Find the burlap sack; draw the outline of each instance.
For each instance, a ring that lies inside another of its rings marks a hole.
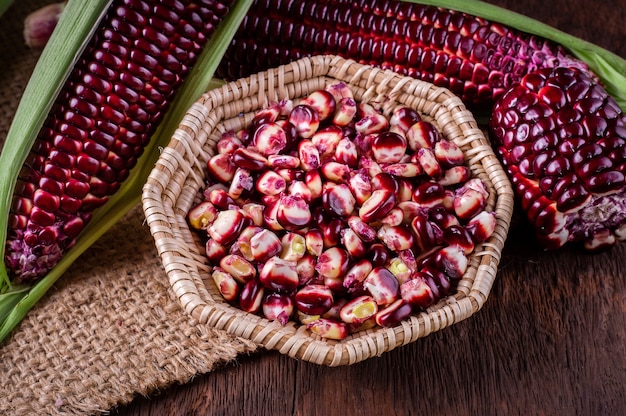
[[[154,246],[154,242],[145,223],[141,207],[137,206],[83,255],[26,317],[16,330],[0,346],[0,415],[48,415],[97,414],[122,403],[129,403],[135,395],[146,395],[177,382],[185,383],[195,375],[208,372],[243,353],[255,351],[256,345],[205,326],[198,326],[183,311],[172,293]],[[19,99],[39,55],[23,46],[22,23],[26,14],[47,2],[43,0],[17,1],[0,20],[0,144],[4,140]]]

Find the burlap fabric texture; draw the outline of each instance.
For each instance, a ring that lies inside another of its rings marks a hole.
[[[183,312],[169,285],[141,210],[138,205],[85,253],[36,306],[0,346],[0,415],[49,415],[98,414],[122,403],[128,403],[137,395],[146,395],[177,382],[185,383],[195,375],[209,372],[238,355],[256,350],[255,344],[228,335],[224,332],[200,325]],[[0,20],[0,144],[4,140],[19,99],[39,55],[23,46],[22,23],[26,14],[47,1],[17,1]]]

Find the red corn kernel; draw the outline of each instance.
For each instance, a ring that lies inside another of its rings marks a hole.
[[[444,169],[448,169],[454,166],[459,166],[463,164],[465,160],[464,152],[453,142],[445,140],[441,140],[436,142],[434,148],[434,153],[437,160],[441,165]]]
[[[383,172],[378,173],[370,179],[372,189],[378,189],[387,190],[393,193],[394,195],[397,194],[399,187],[397,179],[392,175],[383,171]]]
[[[256,180],[255,185],[256,190],[261,193],[265,195],[277,195],[284,192],[287,186],[285,179],[273,170],[266,170],[259,175]]]
[[[298,144],[298,155],[300,162],[300,166],[304,171],[308,171],[318,169],[321,164],[321,160],[319,151],[316,147],[311,140],[301,140]]]
[[[366,248],[364,243],[352,229],[346,228],[341,231],[341,243],[348,253],[352,259],[356,259],[360,258],[364,256],[366,252]]]
[[[253,279],[246,282],[241,289],[239,297],[239,308],[246,312],[255,314],[261,311],[262,303],[265,293],[265,289],[258,279]]]
[[[396,301],[384,308],[379,310],[379,311],[376,315],[375,320],[378,325],[382,327],[393,327],[406,319],[412,314],[412,307],[402,299],[397,299]]]
[[[460,223],[457,217],[452,213],[444,206],[436,206],[428,210],[428,217],[430,221],[439,226],[442,230],[454,225],[459,225]]]
[[[295,169],[299,167],[300,163],[299,158],[290,155],[280,154],[276,154],[267,156],[267,162],[269,167],[276,168]]]
[[[319,170],[315,169],[316,170],[308,170],[305,174],[304,180],[310,190],[312,199],[316,199],[322,196],[323,188],[323,182]]]
[[[235,200],[242,196],[244,192],[252,190],[254,186],[254,181],[250,171],[246,169],[241,168],[237,168],[233,177],[230,184],[228,191],[229,196]]]
[[[466,187],[462,187],[455,192],[454,205],[454,209],[455,213],[460,220],[469,220],[469,219],[483,210],[486,204],[486,200],[484,194],[474,189]]]
[[[426,121],[419,121],[412,125],[406,132],[406,138],[408,146],[411,150],[416,151],[421,148],[434,148],[436,142],[442,139],[441,138],[439,133],[431,123]]]
[[[337,102],[336,109],[332,121],[334,125],[339,126],[346,126],[351,123],[356,115],[357,111],[357,106],[356,102],[353,98],[349,97],[342,97]]]
[[[357,235],[360,239],[366,243],[372,243],[376,238],[376,230],[365,222],[358,216],[354,215],[348,218],[348,225]]]
[[[346,250],[339,247],[330,247],[323,252],[318,258],[316,266],[316,270],[321,277],[330,277],[332,278],[342,276],[347,272],[350,264],[350,259]]]
[[[323,179],[335,183],[345,183],[349,181],[351,174],[351,168],[347,165],[337,162],[333,161],[329,161],[321,164],[319,171]]]
[[[394,251],[396,252],[410,249],[414,243],[414,238],[411,232],[407,227],[400,225],[401,226],[382,225],[377,232],[377,237],[390,251]]]
[[[430,266],[426,266],[420,270],[423,274],[429,277],[428,282],[432,289],[434,283],[440,296],[446,296],[450,291],[452,286],[449,277],[445,273],[438,269]]]
[[[327,248],[336,246],[340,243],[341,235],[341,231],[344,227],[344,222],[338,218],[334,218],[329,221],[319,224],[318,226],[322,232],[322,235],[324,244],[324,248]]]
[[[378,311],[378,305],[371,296],[363,295],[350,300],[340,309],[340,319],[344,322],[350,324],[360,324],[375,316]]]
[[[316,228],[312,228],[305,233],[305,242],[307,253],[308,253],[316,257],[319,257],[323,251],[324,245],[323,240],[323,236],[322,231]]]
[[[331,126],[324,127],[318,130],[311,138],[312,143],[316,146],[322,158],[330,156],[335,154],[338,145],[343,136],[342,130],[339,126],[329,125]]]
[[[287,194],[291,196],[296,196],[300,197],[304,200],[309,204],[313,201],[313,195],[310,189],[304,181],[297,180],[290,183],[287,189]]]
[[[264,298],[262,302],[262,311],[265,318],[272,321],[278,321],[283,327],[287,324],[295,309],[293,301],[290,296],[280,293],[269,293]]]
[[[334,299],[332,291],[323,285],[317,284],[310,284],[299,289],[296,293],[294,299],[296,307],[298,310],[308,315],[320,315],[328,311],[334,305]]]
[[[329,92],[337,102],[343,98],[354,98],[352,90],[348,85],[343,82],[336,82],[326,87],[325,90]]]
[[[434,179],[440,178],[443,174],[443,170],[439,162],[436,158],[433,150],[429,148],[422,148],[417,150],[417,158],[420,165],[424,173],[430,177]]]
[[[372,178],[381,173],[383,173],[382,167],[374,160],[370,158],[366,157],[362,155],[362,156],[359,160],[359,168],[361,169]],[[371,142],[367,146],[368,150],[371,150]]]
[[[460,225],[454,225],[447,228],[443,230],[443,240],[445,244],[450,245],[455,245],[461,248],[467,255],[471,254],[474,249],[474,241],[472,236],[466,228]]]
[[[235,150],[232,155],[232,163],[238,167],[243,168],[249,171],[258,171],[264,169],[268,164],[268,159],[252,147],[242,147]]]
[[[404,134],[412,125],[421,120],[421,116],[419,114],[415,109],[408,107],[400,107],[393,112],[389,120],[390,126],[397,126]]]
[[[437,300],[431,288],[427,282],[428,276],[423,275],[421,272],[415,272],[413,279],[409,280],[401,285],[400,288],[401,298],[408,304],[417,309],[425,309],[433,305]]]
[[[249,202],[242,205],[241,209],[243,214],[252,221],[253,224],[260,227],[264,224],[263,220],[263,216],[264,206],[257,203]]]
[[[275,233],[267,229],[262,229],[250,238],[250,253],[255,262],[264,262],[280,253],[282,249],[281,241]]]
[[[287,232],[281,239],[281,248],[280,257],[285,260],[291,262],[296,262],[302,258],[306,252],[306,242],[305,237],[299,234],[291,232]]]
[[[361,205],[371,196],[372,190],[372,186],[369,175],[361,170],[352,173],[348,181],[348,185],[358,204]]]
[[[456,279],[460,279],[464,274],[467,269],[469,261],[468,258],[463,249],[457,246],[448,246],[439,250],[436,255],[436,261],[438,268],[451,278]]]
[[[295,126],[298,136],[307,139],[312,137],[318,129],[320,124],[320,117],[317,111],[308,105],[302,104],[295,106],[289,114],[288,118],[289,122]]]
[[[242,256],[235,254],[230,254],[223,257],[220,261],[220,267],[238,281],[244,283],[256,277],[256,270],[254,266]]]
[[[416,202],[423,208],[428,208],[435,207],[442,204],[445,196],[445,189],[440,183],[428,181],[421,184],[415,187],[412,197],[412,201]]]
[[[466,227],[472,236],[475,242],[478,243],[485,241],[493,234],[497,225],[497,221],[495,212],[482,211],[469,220]]]
[[[347,271],[343,280],[343,286],[348,289],[353,289],[362,283],[372,270],[373,269],[372,262],[365,258],[358,261]]]
[[[397,206],[391,210],[386,216],[382,218],[380,222],[384,225],[393,226],[398,226],[404,223],[404,211]]]
[[[233,135],[224,134],[220,140],[216,144],[216,151],[220,154],[231,154],[238,148],[243,146],[243,142]]]
[[[383,166],[383,171],[391,175],[402,178],[413,178],[418,176],[424,173],[424,169],[420,164],[416,163],[408,162],[410,163],[395,163]]]
[[[320,121],[324,121],[334,114],[336,107],[336,102],[334,97],[329,91],[325,90],[318,90],[311,93],[306,97],[301,100],[301,104],[306,105],[314,109],[318,113]]]
[[[346,217],[352,214],[355,208],[356,200],[347,184],[337,184],[339,185],[327,186],[325,187],[322,195],[322,201],[324,209],[327,212],[338,217]]]
[[[299,277],[296,268],[296,262],[289,262],[284,260],[277,256],[273,256],[267,261],[259,272],[259,280],[264,287],[273,291],[289,293],[297,288],[299,284]]]
[[[211,203],[207,201],[204,201],[194,206],[189,212],[188,215],[188,220],[191,227],[197,230],[203,230],[210,226],[217,216],[218,211],[215,206]]]
[[[283,178],[286,182],[288,184],[295,180],[300,180],[302,177],[302,173],[300,170],[296,169],[280,168],[281,169],[276,169],[275,172]]]
[[[231,155],[223,153],[219,153],[209,159],[207,163],[208,171],[211,177],[216,180],[222,183],[229,183],[232,179],[236,170],[236,166],[232,163],[231,159]]]
[[[385,267],[375,267],[368,275],[363,283],[365,288],[372,296],[378,305],[387,305],[395,301],[399,296],[399,283],[394,274]]]
[[[280,231],[285,229],[279,222],[277,217],[280,197],[277,196],[274,200],[270,201],[266,201],[265,208],[263,212],[263,218],[264,226],[273,231]]]
[[[267,156],[280,153],[284,149],[287,147],[287,135],[284,129],[276,123],[266,123],[260,125],[254,132],[252,138],[252,143],[261,154]]]
[[[204,194],[207,200],[216,206],[219,210],[228,210],[232,206],[236,205],[234,199],[228,194],[227,190],[220,188],[214,188],[205,190]]]
[[[224,211],[220,211],[214,221],[207,229],[208,235],[218,243],[224,245],[230,244],[232,242],[237,238],[244,226],[244,217],[242,213],[235,209],[229,209]]]
[[[418,215],[413,218],[411,222],[411,230],[413,234],[415,246],[419,249],[420,252],[426,252],[442,243],[443,237],[443,231],[435,224],[429,220],[426,212],[422,211]]]
[[[361,206],[358,213],[360,218],[366,223],[379,220],[381,219],[395,206],[396,202],[395,196],[393,192],[386,190],[374,190],[371,195]]]
[[[375,161],[379,163],[397,163],[401,161],[407,150],[407,142],[405,138],[399,134],[387,131],[388,132],[382,132],[374,136],[372,143],[372,150]]]
[[[251,250],[251,238],[259,233],[265,229],[255,225],[251,225],[244,228],[239,235],[233,244],[232,244],[229,252],[239,254],[249,261],[255,261],[254,257]]]
[[[367,257],[371,260],[373,267],[380,267],[386,265],[390,257],[390,253],[385,245],[381,243],[372,243],[368,248],[367,253]]]
[[[394,275],[397,281],[401,284],[410,279],[414,271],[404,262],[404,260],[399,257],[395,257],[390,260],[388,266],[387,264],[387,269]]]
[[[228,252],[227,248],[225,246],[210,238],[209,238],[205,245],[205,253],[210,263],[214,264],[218,264],[219,262]]]
[[[317,257],[312,255],[308,253],[305,253],[302,258],[299,259],[296,264],[296,270],[298,273],[300,280],[300,285],[306,285],[311,283],[316,275],[316,269],[315,271],[316,261]]]
[[[363,134],[370,134],[377,133],[385,131],[388,127],[388,121],[386,117],[375,110],[372,111],[368,110],[366,114],[359,118],[354,127],[357,132]],[[359,113],[359,109],[363,108],[365,106],[362,102],[357,105],[357,114]]]
[[[239,294],[240,290],[237,282],[233,276],[223,270],[219,268],[214,268],[212,272],[212,278],[216,285],[216,286],[220,293],[227,302],[232,302],[238,299]]]
[[[276,217],[280,225],[287,230],[300,230],[310,224],[312,218],[308,203],[300,196],[282,195],[277,203],[277,208]]]
[[[359,156],[358,151],[354,143],[349,138],[343,137],[337,144],[334,155],[334,159],[338,162],[346,165],[354,169],[358,164]]]
[[[320,318],[310,323],[306,326],[310,331],[324,338],[336,340],[340,340],[345,338],[349,333],[347,327],[344,323],[338,322],[334,320],[324,318]]]

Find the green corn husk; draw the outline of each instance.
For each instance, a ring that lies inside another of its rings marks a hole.
[[[585,62],[598,77],[609,94],[615,99],[622,109],[626,112],[626,60],[619,56],[601,47],[566,33],[534,19],[506,9],[478,0],[405,0],[410,2],[446,8],[461,11],[494,22],[500,23],[512,28],[550,40],[563,46],[579,59]]]
[[[167,113],[135,167],[118,192],[102,207],[95,211],[91,220],[79,236],[75,245],[49,273],[32,286],[15,286],[9,281],[3,260],[0,265],[0,342],[5,339],[26,314],[82,253],[134,207],[140,200],[141,190],[159,155],[159,149],[167,145],[173,133],[189,107],[205,91],[213,86],[213,75],[230,42],[253,0],[237,0],[211,38],[178,92]],[[0,158],[0,210],[0,255],[4,259],[8,214],[17,175],[57,94],[73,65],[109,4],[111,0],[70,0],[52,36],[44,49],[25,91],[6,139],[6,143]],[[75,58],[66,62],[68,56]]]
[[[4,16],[3,15],[13,2],[13,0],[0,0],[0,17]]]

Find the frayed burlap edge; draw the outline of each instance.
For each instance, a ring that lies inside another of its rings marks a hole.
[[[257,348],[253,343],[228,335],[223,331],[200,325],[183,312],[169,285],[141,210],[138,205],[86,252],[32,310],[0,347],[0,415],[50,415],[97,414],[129,402],[138,395],[150,395],[175,383],[185,383],[196,375],[209,372],[242,354],[253,351]],[[14,111],[39,54],[23,47],[21,24],[26,13],[48,2],[31,0],[15,3],[0,20],[0,100],[0,143],[4,140]]]

